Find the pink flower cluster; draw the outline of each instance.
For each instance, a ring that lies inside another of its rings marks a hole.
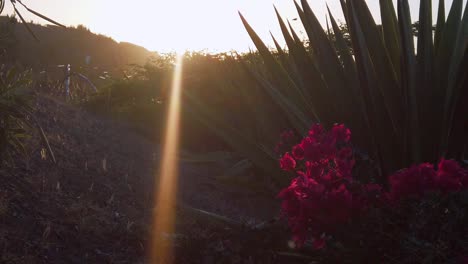
[[[411,166],[410,168],[402,170],[389,177],[390,191],[388,197],[393,201],[398,201],[404,198],[419,198],[429,192],[439,192],[444,193],[461,191],[468,188],[468,170],[464,169],[455,161],[442,159],[439,163],[436,171],[433,164],[425,163]]]
[[[321,125],[317,124],[311,128],[308,135],[300,143],[293,147],[291,153],[286,152],[280,160],[280,167],[286,171],[295,171],[297,176],[288,187],[280,192],[279,196],[282,200],[282,212],[287,218],[296,243],[302,245],[307,239],[314,238],[313,246],[318,249],[326,246],[324,236],[331,233],[339,226],[348,222],[356,214],[365,210],[371,197],[380,194],[381,188],[377,185],[360,185],[352,180],[352,169],[354,165],[353,152],[349,144],[351,134],[350,130],[343,125],[334,125],[330,132],[326,132]]]
[[[280,159],[281,170],[293,172],[297,175],[288,187],[282,190],[278,195],[282,200],[282,213],[288,220],[294,239],[299,246],[303,245],[306,240],[313,239],[313,247],[319,249],[326,246],[326,237],[334,232],[339,227],[365,212],[371,205],[380,206],[387,200],[394,205],[403,198],[420,197],[430,191],[438,191],[442,193],[457,191],[468,188],[468,171],[464,169],[455,161],[442,159],[436,171],[433,165],[427,163],[416,165],[400,171],[389,177],[390,191],[384,192],[379,184],[361,184],[353,179],[352,170],[355,162],[350,144],[351,131],[343,125],[334,125],[330,131],[326,132],[320,124],[312,126],[307,136],[298,144],[292,147],[290,152],[286,152]]]

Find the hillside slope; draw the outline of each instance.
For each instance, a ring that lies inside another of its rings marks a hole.
[[[9,30],[11,34],[10,39],[13,38],[16,43],[7,52],[15,54],[19,62],[25,65],[41,67],[49,67],[64,64],[71,64],[77,67],[86,65],[108,70],[124,67],[129,64],[144,64],[149,57],[155,54],[140,46],[125,42],[118,42],[109,37],[93,33],[83,26],[63,28],[51,25],[28,24],[34,33],[38,37],[39,42],[35,40],[23,25],[15,20],[8,17],[2,16],[0,22],[4,31]]]
[[[0,263],[144,263],[153,209],[153,186],[159,160],[158,147],[132,130],[128,125],[94,116],[52,98],[39,96],[36,106],[37,110],[35,114],[44,128],[57,159],[57,164],[52,163],[50,154],[41,155],[41,144],[33,139],[29,145],[32,154],[29,159],[17,162],[16,167],[0,170]],[[272,251],[272,245],[285,244],[275,237],[285,235],[263,230],[254,231],[223,221],[215,221],[203,211],[211,212],[228,217],[232,220],[252,224],[271,219],[277,214],[277,203],[271,196],[218,182],[217,177],[222,173],[223,165],[215,163],[195,163],[191,161],[181,161],[178,199],[177,232],[173,237],[177,253],[177,263],[211,263],[215,260],[226,260],[237,259],[261,259],[267,263],[276,263],[277,256]],[[229,248],[224,244],[229,241]]]

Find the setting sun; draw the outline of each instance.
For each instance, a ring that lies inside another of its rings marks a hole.
[[[289,19],[299,32],[303,31],[292,1],[277,0],[265,1],[240,0],[234,1],[205,0],[195,1],[186,0],[168,1],[158,1],[142,0],[135,1],[113,0],[104,0],[96,1],[90,0],[78,1],[45,0],[41,1],[28,1],[27,4],[34,10],[41,11],[45,14],[66,25],[74,25],[83,24],[92,31],[109,36],[119,41],[131,42],[145,47],[150,50],[164,52],[174,51],[181,52],[186,50],[220,52],[235,50],[240,51],[246,51],[253,46],[240,21],[237,11],[241,11],[266,43],[273,46],[269,32],[279,37],[281,33],[273,10],[273,4],[277,7],[284,19]],[[311,4],[321,23],[325,25],[326,2],[336,18],[342,21],[342,14],[338,0],[329,1],[321,0],[313,0]],[[373,13],[378,14],[378,0],[373,0],[368,3]],[[409,1],[413,11],[413,18],[417,15],[417,1]],[[41,19],[29,14],[25,14],[26,21],[32,20],[43,23]],[[12,13],[11,7],[7,4],[6,8],[8,13]]]

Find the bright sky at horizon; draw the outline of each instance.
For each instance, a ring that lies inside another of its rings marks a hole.
[[[38,1],[22,0],[28,7],[68,26],[84,25],[96,33],[107,35],[118,41],[124,41],[143,46],[149,50],[163,52],[192,50],[196,51],[205,50],[215,52],[220,52],[233,50],[244,51],[254,47],[239,18],[237,11],[241,11],[248,21],[267,44],[272,45],[270,30],[277,39],[282,39],[281,34],[273,8],[273,4],[277,7],[284,19],[289,19],[293,25],[299,31],[303,31],[299,20],[293,21],[297,16],[293,0],[197,0],[174,0],[170,1],[152,0],[135,0],[131,1],[119,0],[83,0],[79,1],[63,0],[44,0]],[[310,5],[323,25],[325,25],[326,9],[325,1],[328,4],[335,18],[342,21],[342,14],[339,0],[309,0]],[[367,0],[369,7],[375,16],[379,22],[379,0]],[[27,21],[32,20],[37,23],[45,23],[45,21],[27,12],[18,4],[20,11]],[[413,20],[417,20],[419,1],[415,0],[409,0]],[[13,14],[11,4],[7,1],[5,14]],[[452,0],[446,0],[446,13],[448,13]],[[438,0],[433,0],[434,15],[438,4]]]

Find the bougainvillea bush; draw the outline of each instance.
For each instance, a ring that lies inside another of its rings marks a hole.
[[[280,168],[293,176],[290,185],[279,193],[279,197],[282,201],[282,214],[287,220],[295,242],[301,248],[307,248],[321,252],[328,257],[327,262],[335,260],[343,264],[343,257],[351,262],[374,261],[388,263],[403,261],[418,262],[423,261],[445,263],[451,260],[457,263],[467,254],[468,220],[468,171],[460,166],[456,161],[441,159],[437,166],[429,163],[418,164],[399,171],[388,177],[387,185],[374,184],[369,177],[361,177],[362,170],[356,169],[363,164],[356,164],[356,155],[351,144],[351,131],[343,125],[336,124],[327,132],[321,124],[315,124],[298,144],[290,144],[294,137],[293,133],[287,132],[282,135],[282,142],[277,147],[285,149],[289,143],[289,151],[283,154],[280,160]]]

